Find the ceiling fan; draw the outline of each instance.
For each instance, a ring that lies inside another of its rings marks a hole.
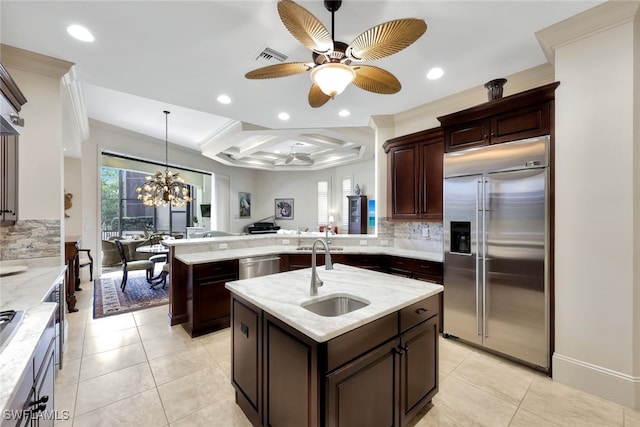
[[[425,33],[427,26],[424,20],[415,18],[399,19],[383,23],[373,27],[360,34],[348,45],[340,41],[335,41],[334,32],[334,14],[340,7],[343,1],[324,0],[324,6],[332,15],[332,31],[330,35],[325,26],[305,8],[290,0],[280,0],[277,5],[281,20],[290,33],[305,46],[312,50],[313,63],[299,62],[285,63],[263,67],[249,72],[244,76],[249,79],[265,79],[289,76],[311,71],[312,86],[308,96],[309,104],[315,108],[320,107],[340,93],[351,83],[362,89],[379,94],[395,94],[402,88],[399,80],[391,73],[381,68],[369,65],[362,65],[361,62],[379,59],[397,53],[412,44]]]
[[[313,160],[311,159],[309,154],[305,153],[295,152],[293,145],[289,155],[285,160],[285,164],[290,164],[295,161],[299,164],[307,166],[313,164]],[[300,144],[294,144],[297,145],[302,145]]]

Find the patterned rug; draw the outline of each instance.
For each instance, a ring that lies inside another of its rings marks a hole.
[[[167,277],[167,284],[164,290],[161,284],[151,289],[146,280],[145,271],[134,271],[129,274],[124,294],[120,289],[120,285],[122,278],[122,272],[112,273],[107,274],[94,281],[94,306],[93,317],[98,318],[107,316],[135,311],[169,303],[169,277]]]

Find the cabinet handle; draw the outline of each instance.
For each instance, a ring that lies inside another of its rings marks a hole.
[[[401,355],[404,353],[404,348],[403,348],[399,346],[393,349],[394,354],[395,353]]]
[[[486,134],[484,134],[483,137],[484,140],[488,139],[488,135]]]
[[[427,312],[428,310],[424,308],[420,308],[415,311],[415,313],[418,315],[420,315]]]
[[[45,395],[38,400],[30,403],[29,406],[33,406],[43,404],[48,402],[49,398],[49,396],[47,395]]]
[[[431,267],[432,266],[428,265],[421,264],[420,267],[424,269],[430,269]]]
[[[404,348],[403,347],[404,353],[408,353],[409,351],[409,350],[408,346],[406,346]]]

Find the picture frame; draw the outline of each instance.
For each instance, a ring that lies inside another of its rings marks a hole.
[[[251,193],[245,192],[238,192],[239,214],[239,218],[247,218],[251,217]]]
[[[275,198],[275,219],[286,220],[292,220],[294,217],[294,198]]]

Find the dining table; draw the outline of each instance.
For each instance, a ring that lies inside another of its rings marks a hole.
[[[136,248],[136,252],[153,254],[156,255],[160,255],[164,254],[165,255],[169,253],[169,248],[161,244],[156,244],[154,245],[148,245],[140,246]],[[150,282],[151,284],[151,288],[153,288],[162,282],[162,271],[157,275],[152,277]],[[167,262],[165,257],[165,263]]]

